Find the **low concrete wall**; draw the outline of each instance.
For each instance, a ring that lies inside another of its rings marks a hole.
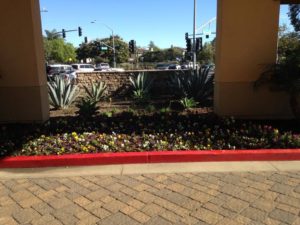
[[[153,86],[151,90],[152,95],[157,97],[163,95],[170,95],[174,94],[174,90],[169,87],[168,83],[172,75],[176,73],[183,73],[180,71],[171,70],[165,71],[149,70],[145,71],[131,70],[133,71],[117,72],[101,72],[79,73],[77,75],[77,83],[80,89],[84,90],[83,86],[89,86],[93,83],[101,81],[105,82],[107,86],[107,96],[112,97],[128,97],[133,94],[130,89],[131,84],[129,78],[131,76],[136,76],[140,72],[144,72],[150,75],[153,80]]]

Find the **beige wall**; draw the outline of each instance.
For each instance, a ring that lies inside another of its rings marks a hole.
[[[49,115],[49,107],[47,93],[45,69],[41,30],[40,9],[38,0],[1,0],[0,15],[0,35],[1,39],[0,44],[0,104],[1,108],[0,113],[0,122],[16,122],[39,121],[44,121],[48,119]]]
[[[271,64],[276,62],[277,43],[278,33],[280,2],[272,0],[218,0],[217,25],[216,81],[215,90],[215,112],[220,115],[226,115],[251,118],[283,118],[291,116],[288,101],[288,96],[284,93],[270,93],[266,87],[257,91],[253,89],[253,83],[264,69],[266,65]]]

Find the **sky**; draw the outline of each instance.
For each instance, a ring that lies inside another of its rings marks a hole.
[[[192,34],[193,28],[193,8],[194,0],[40,0],[40,4],[42,21],[42,31],[55,29],[60,32],[63,29],[68,30],[77,29],[79,25],[82,29],[82,36],[78,37],[78,32],[66,33],[66,41],[72,43],[76,47],[83,42],[85,36],[90,40],[107,37],[113,33],[122,37],[124,41],[128,42],[133,38],[139,47],[147,47],[152,40],[159,48],[168,48],[172,46],[185,47],[186,44],[184,36],[186,32]],[[217,0],[197,0],[197,6],[196,27],[198,28],[206,22],[216,17]],[[281,23],[289,24],[287,14],[287,6],[281,6]],[[216,28],[215,20],[211,25],[210,30],[207,26],[204,31],[206,33],[215,32]],[[205,41],[210,41],[214,38],[214,34],[211,34],[209,39]]]

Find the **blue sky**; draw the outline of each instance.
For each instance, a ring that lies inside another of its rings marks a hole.
[[[114,33],[119,35],[127,42],[132,39],[136,40],[138,46],[145,47],[152,41],[161,48],[167,48],[173,46],[185,47],[185,41],[184,36],[185,32],[192,33],[193,25],[193,0],[40,0],[40,5],[41,9],[45,8],[48,12],[42,12],[42,30],[50,30],[55,29],[59,31],[62,29],[77,29],[78,26],[82,27],[83,33],[82,37],[78,37],[78,32],[67,33],[66,41],[72,43],[76,47],[84,40],[84,36],[87,36],[89,40],[108,37],[112,32],[101,23],[103,23],[113,29]],[[197,0],[197,27],[216,16],[216,0]],[[282,23],[288,23],[288,19],[286,15],[287,7],[283,6],[281,12]],[[211,27],[211,31],[215,31],[215,23]],[[96,20],[95,24],[90,22]]]

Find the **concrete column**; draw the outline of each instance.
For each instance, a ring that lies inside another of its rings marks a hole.
[[[217,41],[216,64],[215,94],[214,99],[214,109],[217,114],[223,116],[232,116],[248,118],[283,118],[290,117],[291,113],[288,100],[288,96],[286,93],[270,92],[267,86],[255,91],[253,88],[253,82],[259,77],[265,66],[276,62],[277,45],[279,21],[280,1],[270,0],[218,0],[217,21]]]
[[[45,65],[41,27],[39,0],[1,0],[0,15],[0,106],[0,122],[40,122],[49,119],[49,107],[46,82]]]

